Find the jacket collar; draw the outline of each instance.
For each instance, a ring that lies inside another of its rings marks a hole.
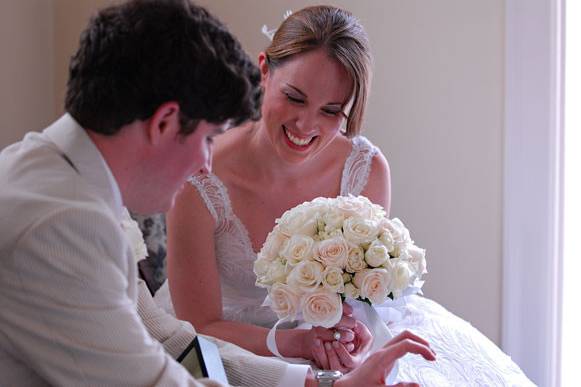
[[[117,219],[122,220],[123,206],[121,193],[118,185],[106,161],[84,129],[78,124],[70,114],[66,113],[50,126],[43,131],[43,132],[59,149],[64,157],[79,174],[85,178],[99,196],[103,198],[109,206],[115,215]]]

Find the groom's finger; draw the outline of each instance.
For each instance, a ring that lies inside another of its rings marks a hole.
[[[414,341],[410,339],[405,339],[387,347],[382,349],[381,358],[382,356],[382,362],[385,362],[393,364],[394,361],[402,357],[408,353],[412,353],[420,355],[426,359],[432,361],[436,359],[435,353],[427,346],[421,343]]]
[[[389,341],[384,347],[386,347],[397,343],[404,340],[411,340],[422,344],[428,347],[430,347],[430,345],[428,341],[408,330],[405,330]]]

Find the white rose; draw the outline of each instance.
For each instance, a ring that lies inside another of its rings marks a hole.
[[[345,286],[344,293],[345,297],[354,299],[358,299],[360,296],[360,292],[358,288],[354,285],[351,283],[346,283]]]
[[[322,280],[323,287],[331,292],[342,293],[344,289],[343,272],[340,268],[329,266],[323,271]]]
[[[343,273],[342,275],[344,285],[345,284],[352,281],[352,275],[348,273]]]
[[[288,272],[286,264],[279,258],[272,261],[270,266],[268,275],[273,283],[278,282],[286,282],[286,278]]]
[[[376,239],[379,231],[377,224],[375,221],[368,219],[356,217],[351,217],[346,219],[343,225],[343,233],[346,239],[350,242],[357,245],[369,243]]]
[[[415,245],[409,245],[406,251],[408,253],[406,254],[410,264],[415,272],[416,276],[420,277],[427,272],[426,267],[425,249],[420,248]]]
[[[349,250],[346,240],[342,237],[334,237],[334,238],[325,240],[318,242],[316,246],[315,259],[322,263],[325,267],[332,266],[340,268],[344,268],[346,264]]]
[[[324,226],[321,231],[323,231],[328,234],[335,232],[341,229],[345,218],[342,213],[333,209],[326,212],[322,215],[321,221]]]
[[[340,196],[335,199],[335,208],[342,213],[345,218],[354,217],[360,217],[370,219],[376,215],[377,207],[380,207],[372,204],[369,199],[363,196],[356,197],[351,195],[349,196]],[[385,213],[383,211],[382,217]]]
[[[295,318],[300,304],[300,297],[292,288],[285,284],[275,283],[269,291],[269,297],[271,301],[271,308],[277,315],[280,320],[287,317]]]
[[[268,287],[273,284],[278,282],[285,283],[286,281],[288,271],[286,266],[280,258],[270,261],[263,259],[257,259],[254,263],[254,271],[257,277],[256,285],[262,287]]]
[[[368,267],[364,258],[364,252],[362,248],[358,246],[350,248],[348,255],[346,266],[346,271],[350,273],[354,273],[362,270]]]
[[[304,295],[302,306],[302,314],[305,321],[315,326],[321,326],[326,328],[330,328],[336,325],[340,321],[343,312],[341,299],[339,295],[323,289]]]
[[[275,229],[269,233],[259,253],[258,254],[258,258],[267,260],[271,261],[278,257],[282,247],[288,239],[288,237],[281,233],[276,226]]]
[[[281,218],[276,220],[280,232],[288,237],[298,234],[313,237],[317,232],[317,221],[318,211],[314,208],[310,208],[305,205],[301,205],[285,212]]]
[[[310,237],[302,235],[294,235],[286,241],[280,253],[281,257],[285,258],[289,264],[294,266],[301,261],[305,260],[309,260],[313,258],[313,250],[314,240]]]
[[[136,263],[146,258],[148,254],[146,245],[143,238],[143,235],[139,227],[139,225],[136,221],[132,219],[127,209],[125,207],[122,214],[123,218],[121,221],[121,227],[125,234],[129,243],[134,259]]]
[[[385,218],[381,220],[379,227],[381,231],[389,231],[394,243],[404,245],[411,242],[409,231],[404,225],[401,220],[397,218],[391,219],[392,220]]]
[[[376,240],[371,244],[365,253],[365,260],[369,266],[374,267],[379,267],[385,264],[389,259],[389,255],[388,250],[384,244]]]
[[[317,213],[321,214],[329,210],[330,202],[331,204],[331,199],[323,197],[317,197],[310,202],[306,202],[301,205],[301,206],[305,206],[309,211],[313,211]]]
[[[260,258],[254,261],[253,270],[257,278],[256,282],[256,286],[265,287],[269,285],[267,276],[270,265],[271,262],[265,259],[260,259]]]
[[[288,276],[287,283],[298,292],[311,292],[317,289],[322,280],[323,267],[320,263],[313,261],[301,261],[294,267]]]
[[[412,242],[409,231],[405,226],[402,221],[398,218],[394,218],[393,217],[392,222],[400,231],[400,239],[398,242],[408,243]]]
[[[379,220],[386,217],[386,212],[383,207],[374,203],[371,203],[372,208],[373,216],[375,219]]]
[[[394,238],[393,237],[390,231],[386,229],[380,230],[380,234],[378,238],[384,245],[387,249],[390,254],[394,253],[395,247],[396,247]]]
[[[356,273],[353,282],[356,287],[360,289],[360,295],[363,299],[367,298],[373,304],[382,304],[387,299],[391,277],[389,272],[385,269],[379,269],[367,269],[360,272]]]
[[[410,285],[410,281],[412,274],[408,264],[404,261],[399,260],[394,266],[391,272],[392,277],[391,286],[391,290],[393,293],[394,298],[400,297],[403,291]]]

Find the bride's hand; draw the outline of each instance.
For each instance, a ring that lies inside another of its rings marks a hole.
[[[322,369],[333,369],[340,370],[345,373],[358,366],[362,361],[363,355],[369,350],[372,341],[372,337],[366,326],[352,317],[352,307],[345,303],[343,306],[343,316],[339,323],[332,329],[327,329],[318,327],[311,329],[315,336],[311,340],[312,345],[311,350],[312,359],[317,366]],[[336,332],[341,335],[338,341],[335,337]]]
[[[344,343],[340,341],[322,342],[316,343],[316,351],[312,352],[315,359],[315,363],[322,369],[327,369],[338,370],[345,374],[356,368],[363,363],[364,357],[371,347],[372,337],[367,327],[359,321],[357,321],[353,330],[355,337],[353,341],[348,343]]]

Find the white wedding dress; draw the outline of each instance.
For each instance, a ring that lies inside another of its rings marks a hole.
[[[428,340],[437,355],[437,361],[429,362],[416,355],[408,355],[399,361],[399,371],[397,380],[418,382],[423,386],[528,386],[533,385],[516,364],[493,343],[469,323],[454,315],[432,300],[419,296],[409,296],[401,310],[404,316],[398,321],[387,324],[394,336],[407,328]],[[217,176],[210,174],[191,178],[190,183],[196,187],[205,202],[217,225],[215,236],[216,255],[220,274],[223,303],[223,315],[225,319],[241,321],[271,328],[277,320],[276,315],[267,307],[261,307],[267,290],[255,286],[256,277],[253,271],[253,263],[256,257],[246,228],[233,211],[226,187]],[[360,195],[367,182],[372,158],[379,150],[364,137],[358,136],[352,140],[353,148],[344,166],[341,184],[341,195]],[[156,294],[155,299],[163,308],[174,314],[167,280]]]

